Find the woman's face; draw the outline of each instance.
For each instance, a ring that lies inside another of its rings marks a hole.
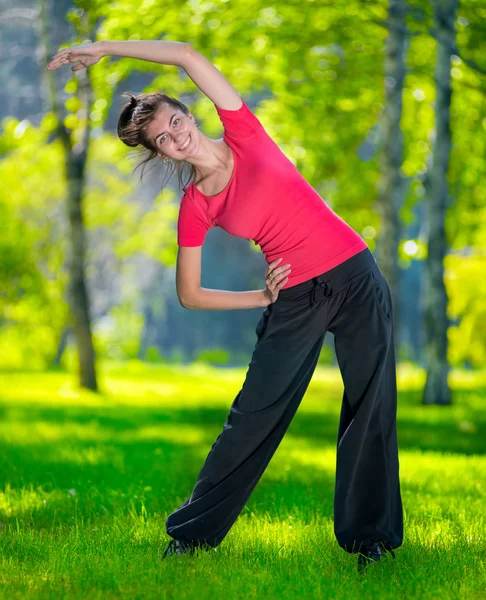
[[[157,112],[155,118],[146,128],[146,133],[149,138],[157,149],[158,154],[161,158],[166,157],[178,160],[185,160],[196,153],[199,147],[199,131],[192,115],[193,114],[185,115],[180,109],[167,105],[163,105]]]

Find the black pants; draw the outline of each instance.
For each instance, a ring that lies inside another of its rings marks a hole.
[[[222,431],[212,446],[189,499],[167,518],[166,528],[171,537],[199,545],[208,544],[214,547],[221,543],[242,510],[282,439],[305,393],[316,366],[326,330],[333,332],[336,354],[344,384],[344,388],[337,443],[336,481],[334,499],[334,531],[339,545],[348,552],[357,552],[363,544],[373,540],[382,541],[389,549],[401,546],[403,539],[403,515],[399,479],[399,467],[396,425],[397,400],[396,371],[393,340],[392,302],[389,287],[370,250],[367,248],[336,267],[315,278],[280,291],[277,301],[266,308],[256,327],[257,341],[242,388],[234,400]]]

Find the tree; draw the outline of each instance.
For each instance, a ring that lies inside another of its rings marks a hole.
[[[80,386],[96,391],[98,390],[95,365],[95,357],[91,329],[90,306],[85,274],[86,237],[83,219],[83,197],[85,189],[86,168],[91,120],[89,116],[92,109],[92,89],[88,73],[86,69],[79,72],[76,101],[84,108],[82,119],[74,119],[66,124],[63,118],[58,97],[59,93],[54,82],[55,73],[45,70],[50,103],[57,122],[57,134],[62,142],[65,154],[65,170],[67,181],[66,205],[70,229],[69,238],[70,243],[68,264],[69,274],[68,298],[78,353]],[[49,0],[40,0],[41,37],[46,57],[51,55],[48,29],[49,17]],[[79,34],[85,38],[95,35],[93,18],[88,11],[83,11],[79,19],[73,20],[78,26]]]
[[[405,77],[405,58],[407,38],[407,31],[405,21],[407,7],[405,0],[390,0],[386,25],[388,34],[385,45],[385,104],[382,117],[382,132],[383,139],[381,157],[381,177],[377,207],[381,217],[380,226],[380,242],[378,246],[378,261],[390,285],[393,302],[395,331],[398,331],[401,298],[399,292],[400,273],[397,261],[401,232],[400,210],[404,203],[407,179],[402,176],[402,169],[404,148],[403,135],[401,127],[403,86]]]
[[[447,241],[445,233],[445,214],[450,201],[447,178],[451,148],[450,111],[451,101],[451,58],[455,45],[455,17],[457,9],[457,0],[432,0],[438,42],[435,71],[436,93],[435,116],[435,137],[432,155],[432,168],[429,176],[430,192],[427,198],[429,213],[428,255],[426,260],[427,296],[425,319],[427,342],[427,350],[428,370],[422,400],[424,404],[451,404],[451,393],[448,383],[448,374],[450,369],[447,358],[447,332],[448,328],[447,305],[447,297],[444,280],[444,259],[447,249]]]
[[[389,241],[387,218],[377,214],[377,187],[382,171],[385,113],[390,110],[383,83],[386,40],[389,30],[389,1],[292,4],[246,0],[239,3],[136,3],[132,0],[96,4],[78,0],[74,16],[94,5],[101,23],[97,39],[167,39],[187,41],[213,61],[243,95],[276,142],[331,207],[354,227],[375,251]],[[166,266],[164,244],[175,244],[174,227],[178,201],[150,212],[158,177],[146,179],[131,199],[131,168],[114,133],[121,91],[162,90],[187,102],[208,135],[219,136],[222,128],[211,104],[189,80],[183,69],[117,57],[104,60],[89,72],[95,98],[88,165],[89,184],[83,201],[87,243],[87,272],[95,348],[99,357],[108,346],[124,358],[123,327],[127,316],[151,311],[155,334],[141,345],[157,344],[162,355],[169,355],[183,340],[189,357],[206,341],[210,330],[213,344],[232,349],[237,335],[243,351],[251,348],[253,314],[190,314],[178,308],[170,272],[164,274],[164,286],[158,285],[162,271],[152,270],[137,256],[137,269],[130,264],[132,253],[145,254]],[[7,222],[2,223],[2,248],[7,294],[0,297],[2,323],[8,332],[0,340],[9,357],[9,338],[26,342],[22,357],[56,353],[44,327],[49,308],[56,341],[62,340],[59,305],[54,301],[64,290],[66,274],[58,260],[62,247],[64,257],[66,225],[58,204],[64,182],[59,135],[48,149],[43,136],[24,120],[41,118],[42,105],[29,109],[21,102],[6,104],[22,121],[5,120],[4,146],[0,203]],[[456,21],[458,46],[451,57],[453,142],[447,175],[452,199],[445,214],[445,231],[451,248],[443,262],[450,317],[448,359],[455,366],[483,366],[486,355],[484,268],[486,231],[485,192],[481,182],[485,167],[485,139],[478,132],[484,110],[485,87],[480,64],[484,31],[476,0],[462,0]],[[406,285],[419,278],[427,253],[425,209],[431,171],[429,134],[434,125],[434,55],[436,46],[430,2],[408,0],[406,37],[410,36],[401,121],[404,158],[401,168],[404,202],[399,208],[398,263],[401,269],[402,332],[413,347],[413,359],[422,360],[424,343],[420,287]],[[212,231],[209,236],[204,270],[210,287],[234,286],[243,289],[260,285],[262,267],[255,252],[251,262],[243,239],[229,241],[223,231]],[[31,68],[27,57],[39,56],[29,45],[33,20],[15,17],[8,29],[8,50],[0,78],[4,90],[21,97],[39,96],[41,64]],[[77,97],[78,80],[74,76],[61,91],[65,126],[80,122],[83,108]],[[64,16],[63,2],[54,4],[58,20]],[[245,270],[238,272],[232,267],[244,255]],[[72,37],[61,24],[63,42]],[[150,211],[144,216],[137,211],[141,204]],[[13,11],[6,11],[0,19],[11,19]],[[47,156],[57,175],[51,178]],[[101,329],[106,346],[98,343]],[[48,112],[42,123],[53,121]],[[389,259],[396,269],[397,256]],[[380,246],[374,247],[378,230]],[[213,257],[224,257],[224,265]],[[110,322],[116,337],[107,329]]]

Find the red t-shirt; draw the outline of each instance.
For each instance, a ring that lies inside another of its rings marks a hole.
[[[292,271],[284,288],[291,287],[327,271],[366,248],[367,244],[347,223],[332,210],[283,153],[267,133],[258,119],[244,101],[239,110],[216,109],[224,128],[223,139],[230,147],[234,156],[234,169],[226,188],[214,196],[206,196],[191,183],[186,188],[181,201],[178,220],[178,246],[202,246],[208,229],[218,226],[230,234],[254,241],[261,249],[268,264],[282,256],[281,265],[290,263]]]

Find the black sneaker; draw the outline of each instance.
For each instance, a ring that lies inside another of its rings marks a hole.
[[[191,543],[187,543],[181,540],[173,539],[169,542],[168,546],[163,555],[162,558],[163,559],[169,556],[176,555],[188,554],[193,555],[194,553],[194,545]]]
[[[382,542],[373,542],[366,546],[362,547],[359,553],[358,560],[358,572],[362,572],[368,564],[380,561],[382,556],[387,552],[390,552],[393,558],[395,558],[395,554],[392,548],[387,548]]]
[[[182,540],[172,539],[169,543],[161,559],[163,559],[169,556],[176,555],[180,555],[185,554],[194,555],[196,548],[200,550],[210,551],[211,550],[216,551],[216,549],[208,544],[203,542],[186,542]]]

